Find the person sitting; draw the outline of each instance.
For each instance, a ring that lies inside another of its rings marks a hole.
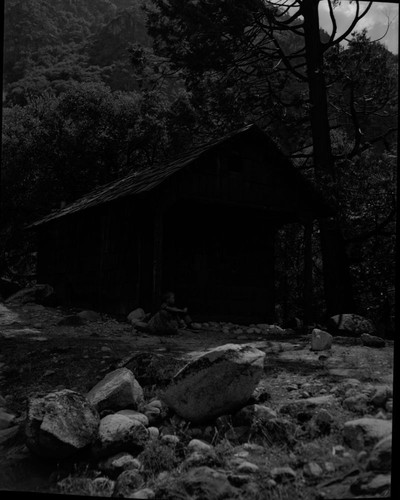
[[[182,309],[175,307],[175,294],[172,292],[168,292],[163,295],[163,301],[159,311],[148,321],[148,329],[150,333],[169,335],[177,334],[179,328],[185,328],[191,322],[190,318],[187,314],[188,310],[186,307]]]

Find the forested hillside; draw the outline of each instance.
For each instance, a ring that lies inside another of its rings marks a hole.
[[[140,42],[146,45],[151,43],[145,29],[145,16],[140,6],[141,0],[20,0],[10,0],[5,2],[5,37],[4,70],[5,95],[6,103],[26,104],[28,98],[39,94],[45,90],[51,89],[58,93],[67,90],[73,82],[86,82],[103,81],[109,84],[112,89],[132,89],[134,85],[134,74],[129,63],[128,48],[130,43]],[[115,71],[121,77],[116,79]]]

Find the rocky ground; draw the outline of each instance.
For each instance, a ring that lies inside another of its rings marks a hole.
[[[310,336],[265,325],[244,326],[218,323],[196,324],[174,336],[158,337],[136,331],[130,324],[109,317],[29,303],[17,307],[0,304],[0,489],[139,498],[257,498],[286,499],[343,498],[378,495],[390,496],[390,472],[393,366],[393,343],[387,340],[385,347],[367,347],[354,337],[334,337],[332,348],[322,351],[310,351]],[[66,388],[84,396],[107,375],[123,369],[133,374],[144,395],[133,405],[127,404],[128,415],[113,417],[122,408],[110,406],[99,410],[102,429],[120,420],[126,427],[126,418],[143,427],[140,445],[134,448],[115,446],[100,453],[92,450],[105,448],[103,441],[66,459],[38,459],[26,445],[27,404],[50,393],[62,394]],[[244,410],[220,417],[204,424],[194,424],[180,417],[159,399],[173,375],[183,366],[216,347],[230,343],[251,346],[265,354],[262,376]]]

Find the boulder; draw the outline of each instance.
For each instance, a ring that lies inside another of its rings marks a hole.
[[[207,352],[185,366],[176,374],[162,396],[163,401],[179,415],[192,422],[203,422],[217,417],[224,414],[235,412],[247,402],[258,383],[263,373],[265,353],[251,346],[245,345],[227,344]]]
[[[379,474],[375,476],[373,473],[363,473],[350,485],[350,490],[353,495],[362,496],[363,498],[372,496],[373,495],[380,495],[380,498],[386,497],[390,497],[391,485],[391,474]]]
[[[99,470],[108,475],[109,477],[114,478],[118,477],[120,474],[126,470],[140,470],[141,464],[138,459],[133,457],[130,453],[126,452],[122,452],[103,460],[105,461],[100,462],[98,466]]]
[[[67,389],[29,400],[27,420],[25,430],[27,447],[38,456],[53,458],[66,458],[84,448],[95,440],[99,425],[100,419],[97,411],[83,395]]]
[[[143,391],[140,385],[135,378],[134,374],[126,368],[120,368],[109,373],[97,384],[91,389],[87,395],[88,400],[100,411],[107,409],[117,410],[131,408],[136,409],[143,400]]]
[[[311,350],[316,351],[320,351],[330,349],[332,345],[332,335],[322,330],[316,328],[312,330],[311,339]]]
[[[365,333],[360,336],[361,341],[364,346],[378,348],[385,347],[386,343],[384,339],[380,337],[368,334],[369,333]]]
[[[134,325],[135,323],[140,322],[144,322],[146,317],[145,311],[141,308],[137,308],[129,313],[127,317],[128,322]]]
[[[379,441],[374,447],[367,463],[367,470],[382,471],[390,471],[392,467],[392,436],[391,434]]]
[[[116,481],[114,490],[113,497],[117,497],[130,498],[132,494],[142,486],[144,485],[144,480],[137,470],[126,470],[119,475]]]
[[[23,305],[31,302],[47,304],[54,296],[54,289],[50,285],[46,284],[37,284],[31,287],[25,288],[9,296],[5,301],[6,304],[15,305]]]
[[[112,414],[101,419],[97,438],[93,445],[92,450],[94,456],[99,458],[113,455],[124,451],[135,453],[141,452],[149,438],[149,434],[146,428],[138,421],[130,418],[124,415]]]
[[[359,336],[364,333],[374,333],[376,329],[374,325],[371,321],[367,319],[362,316],[355,314],[340,314],[331,317],[328,321],[327,327],[329,332],[334,335],[353,336]]]
[[[392,422],[385,420],[365,417],[360,419],[349,421],[344,424],[343,435],[345,443],[355,450],[361,450],[368,446],[375,445],[382,439],[386,437],[392,433]]]

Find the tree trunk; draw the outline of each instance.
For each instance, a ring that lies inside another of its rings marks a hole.
[[[332,205],[336,205],[336,192],[337,188],[335,175],[330,136],[326,88],[323,67],[323,54],[319,31],[318,0],[303,0],[302,9],[304,25],[307,71],[309,89],[310,109],[310,116],[313,144],[313,157],[316,180]],[[321,248],[323,261],[324,287],[327,311],[328,315],[353,311],[354,306],[351,279],[346,253],[344,240],[340,226],[338,215],[332,218],[320,221]]]

